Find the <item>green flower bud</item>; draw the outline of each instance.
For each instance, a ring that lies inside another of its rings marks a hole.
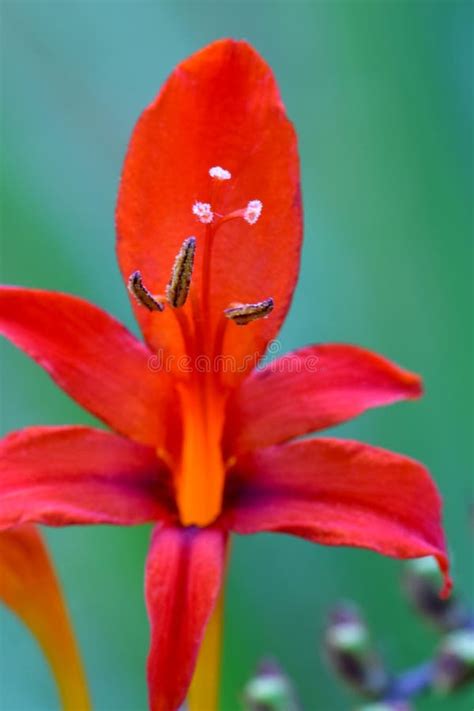
[[[275,662],[263,662],[259,667],[256,674],[247,684],[244,690],[243,699],[245,711],[298,711],[295,692],[292,684],[290,680],[287,676]]]
[[[466,629],[464,630],[458,630],[448,635],[443,641],[438,652],[435,662],[435,668],[433,678],[433,686],[438,692],[447,693],[474,679],[474,630]]]
[[[337,607],[332,612],[325,632],[325,646],[328,658],[332,666],[341,679],[362,694],[373,697],[378,697],[388,685],[389,678],[379,656],[374,649],[367,626],[355,606],[346,603]]]

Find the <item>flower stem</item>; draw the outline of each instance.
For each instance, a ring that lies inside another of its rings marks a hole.
[[[391,701],[409,700],[411,698],[428,690],[431,686],[434,666],[430,660],[413,668],[409,669],[395,677],[384,695],[384,700]]]
[[[222,635],[224,604],[224,584],[207,627],[204,639],[199,655],[193,679],[188,695],[188,711],[218,711],[219,700]]]

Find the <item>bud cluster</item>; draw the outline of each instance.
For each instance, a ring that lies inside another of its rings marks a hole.
[[[357,691],[361,695],[378,701],[363,707],[358,711],[409,711],[409,702],[422,693],[429,691],[440,694],[448,694],[474,680],[474,616],[464,604],[454,595],[447,599],[440,598],[441,577],[435,559],[428,557],[410,561],[404,566],[403,585],[406,596],[416,611],[433,625],[444,635],[432,658],[416,667],[397,674],[389,672],[372,645],[369,632],[360,614],[353,605],[340,606],[330,613],[324,641],[327,656],[333,669],[340,679]]]
[[[368,627],[355,605],[348,603],[342,603],[331,611],[325,633],[324,642],[326,653],[331,665],[340,676],[359,693],[367,697],[378,698],[389,686],[389,677],[381,658],[374,647]]]
[[[410,561],[404,565],[403,586],[406,596],[416,611],[439,630],[443,635],[431,658],[414,667],[399,673],[393,673],[377,650],[369,629],[360,611],[354,603],[346,602],[336,605],[329,613],[323,640],[325,655],[334,673],[361,697],[367,699],[366,705],[358,706],[358,711],[414,711],[413,703],[418,696],[428,692],[446,697],[474,681],[474,614],[454,594],[448,599],[440,599],[439,592],[442,583],[436,561],[430,557]],[[276,663],[263,662],[245,688],[243,696],[244,711],[302,711],[292,682]]]
[[[254,675],[246,685],[243,694],[243,703],[245,711],[300,711],[300,707],[297,701],[295,690],[291,681],[275,660],[263,660],[259,665]]]

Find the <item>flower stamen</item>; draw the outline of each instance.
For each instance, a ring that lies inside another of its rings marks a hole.
[[[262,202],[259,200],[252,200],[248,202],[247,207],[238,209],[224,215],[219,215],[218,213],[214,213],[217,218],[214,228],[216,230],[225,223],[237,219],[244,219],[248,224],[253,225],[257,222],[262,212],[263,206]]]
[[[232,176],[229,171],[219,166],[210,167],[209,174],[211,177],[220,181],[230,180]]]
[[[249,304],[235,304],[224,310],[224,315],[229,319],[233,321],[239,326],[243,326],[253,321],[261,318],[265,318],[270,314],[274,307],[274,300],[270,297],[260,302]]]
[[[144,286],[142,278],[141,272],[137,270],[130,275],[128,282],[128,290],[135,298],[140,305],[145,307],[150,311],[157,311],[161,312],[164,310],[164,306],[158,299],[154,297],[148,289]]]
[[[200,222],[204,224],[210,224],[214,218],[214,214],[210,204],[197,201],[193,204],[192,210],[193,214],[197,217]]]
[[[263,206],[261,200],[251,200],[248,204],[243,213],[243,219],[247,221],[251,225],[255,224],[258,220],[261,214]]]
[[[193,270],[196,245],[196,238],[191,236],[184,241],[176,257],[172,271],[170,280],[166,288],[166,296],[170,304],[174,308],[178,308],[184,305],[188,296]]]

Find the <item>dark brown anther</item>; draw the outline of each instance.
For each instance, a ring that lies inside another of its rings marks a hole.
[[[190,287],[193,269],[196,245],[196,241],[195,237],[188,237],[183,243],[176,257],[169,283],[166,289],[166,294],[168,301],[172,307],[177,308],[182,307],[185,303],[187,299]]]
[[[128,291],[134,296],[138,303],[146,308],[150,311],[157,311],[162,312],[164,309],[164,305],[153,296],[144,285],[142,279],[141,271],[135,271],[130,276],[128,282]]]
[[[224,310],[225,316],[240,326],[244,326],[253,321],[261,318],[265,318],[270,314],[274,307],[274,301],[272,297],[253,304],[236,304]]]

